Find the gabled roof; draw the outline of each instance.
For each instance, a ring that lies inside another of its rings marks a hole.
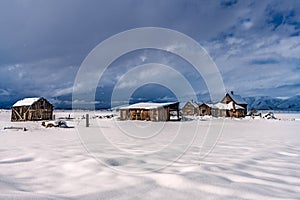
[[[176,102],[160,103],[155,103],[149,102],[145,103],[141,102],[143,103],[138,103],[130,105],[125,107],[121,107],[120,109],[143,109],[147,110],[160,108],[171,105],[178,103],[180,102]]]
[[[204,105],[208,105],[207,106],[212,108],[214,104],[210,103],[202,103],[198,106]]]
[[[234,100],[236,104],[247,104],[247,101],[246,103],[240,95],[233,94],[231,93],[227,93],[233,100],[233,102]]]
[[[13,106],[13,107],[24,106],[29,106],[36,102],[37,101],[43,97],[35,97],[33,98],[25,98],[16,102]]]
[[[200,104],[194,101],[189,101],[185,104],[189,103],[196,108],[198,108]]]

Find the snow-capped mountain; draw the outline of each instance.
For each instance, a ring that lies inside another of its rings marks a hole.
[[[247,97],[243,98],[248,104],[248,110],[252,109],[261,110],[277,110],[296,111],[300,111],[300,95],[297,95],[286,99],[270,97],[271,96],[265,96]],[[71,105],[72,97],[71,95],[65,95],[57,97],[48,99],[54,104],[55,108],[64,109],[71,109]],[[0,108],[6,108],[4,109],[11,108],[11,107],[18,99],[19,98],[13,97],[9,98],[0,98]],[[111,100],[109,98],[105,98],[106,101],[102,101],[100,102],[96,105],[96,109],[110,108],[110,103],[107,103]],[[202,94],[199,98],[200,99],[207,99]],[[180,102],[183,103],[185,102]]]
[[[279,110],[296,111],[300,111],[300,95],[297,95],[286,99],[276,98],[267,96],[249,97],[244,98],[244,99],[248,104],[248,109],[267,110]]]

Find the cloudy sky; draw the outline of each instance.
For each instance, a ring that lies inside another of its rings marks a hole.
[[[139,27],[161,27],[175,30],[184,33],[195,40],[204,47],[217,66],[221,74],[226,90],[233,90],[244,96],[259,96],[288,97],[300,94],[300,1],[296,0],[277,1],[263,0],[225,0],[221,1],[199,0],[100,0],[0,0],[0,101],[14,100],[17,98],[33,96],[43,96],[54,99],[57,97],[71,94],[75,78],[80,65],[93,48],[106,39],[120,32]],[[189,66],[182,59],[166,52],[150,50],[141,50],[116,60],[99,83],[99,94],[104,93],[109,96],[114,86],[124,71],[116,67],[122,65],[124,69],[129,66],[141,64],[146,61],[161,63],[175,68],[179,66]],[[204,93],[207,89],[203,81],[193,76],[193,70],[182,72],[189,80],[199,94]],[[161,88],[156,90],[163,93]],[[152,94],[152,98],[158,97]]]

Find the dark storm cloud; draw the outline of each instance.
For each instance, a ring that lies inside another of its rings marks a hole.
[[[11,63],[17,61],[24,62],[29,62],[49,58],[81,54],[86,53],[93,48],[96,42],[99,42],[110,35],[122,30],[117,22],[117,18],[124,19],[128,18],[124,12],[121,12],[122,5],[120,7],[107,5],[98,1],[5,1],[1,8],[2,29],[1,34],[1,45],[1,50],[6,53],[4,59]],[[121,1],[117,4],[123,4]]]
[[[1,0],[0,6],[0,97],[12,95],[26,96],[35,95],[45,95],[51,97],[70,94],[76,73],[82,61],[95,46],[105,39],[122,31],[138,27],[153,26],[169,28],[182,32],[192,37],[206,48],[220,69],[226,88],[238,90],[240,94],[256,95],[257,88],[263,87],[270,93],[267,95],[278,95],[269,90],[274,84],[284,88],[284,85],[295,85],[290,96],[294,95],[295,88],[300,81],[294,73],[299,73],[299,63],[295,61],[300,56],[300,2],[296,0],[292,1],[269,1],[265,0],[257,1],[248,0],[244,1],[230,0],[217,1],[179,0],[154,1],[140,0],[110,0],[105,1],[91,0],[54,0],[50,1],[28,0]],[[260,70],[261,75],[257,75],[258,65]],[[111,79],[115,78],[115,74],[111,73]],[[266,73],[270,76],[262,76]]]
[[[279,62],[278,60],[274,59],[254,59],[250,61],[250,64],[259,65],[274,64],[278,64]]]
[[[224,29],[234,22],[234,18],[231,19],[232,11],[229,12],[220,10],[218,13],[211,11],[218,9],[219,5],[206,1],[134,1],[130,0],[118,1],[98,1],[94,0],[84,1],[73,0],[51,1],[25,0],[21,1],[1,1],[0,15],[1,23],[1,64],[5,64],[17,62],[28,62],[56,57],[74,55],[80,55],[88,53],[94,46],[106,38],[121,31],[142,26],[160,26],[175,29],[184,32],[193,37],[200,37],[204,39],[208,39]]]
[[[237,4],[238,1],[236,0],[222,0],[221,3],[222,6],[226,7],[230,7],[236,4]]]

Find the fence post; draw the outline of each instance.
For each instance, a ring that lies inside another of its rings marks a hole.
[[[89,114],[86,114],[86,127],[89,127]]]

